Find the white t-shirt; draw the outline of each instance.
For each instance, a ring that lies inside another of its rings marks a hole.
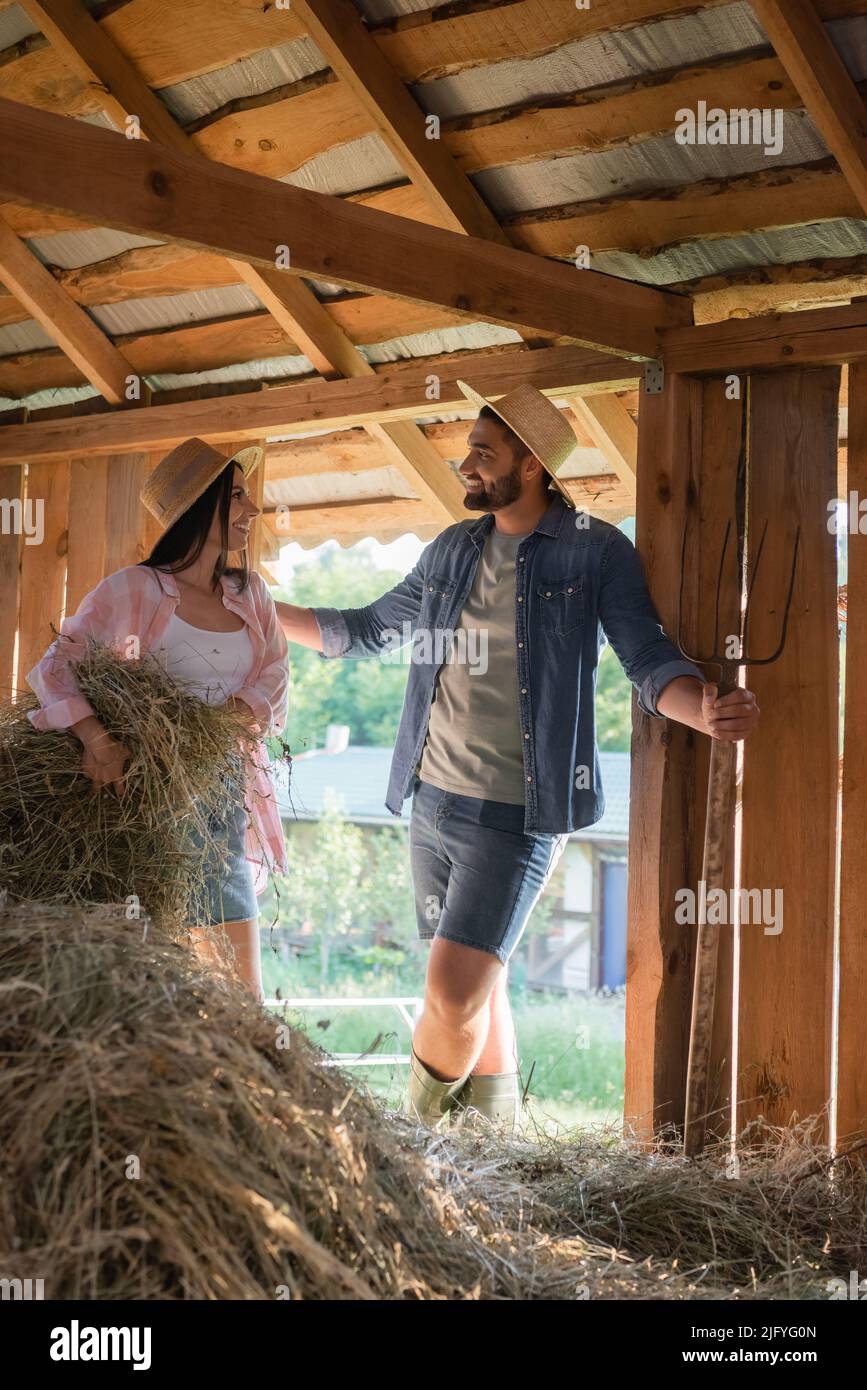
[[[174,613],[154,653],[158,657],[173,680],[207,703],[222,704],[247,683],[253,665],[253,648],[246,623],[239,631],[227,632],[205,630],[193,627]]]

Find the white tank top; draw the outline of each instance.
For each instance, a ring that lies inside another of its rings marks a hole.
[[[246,623],[239,631],[227,632],[205,630],[193,627],[174,613],[154,652],[172,679],[188,688],[191,693],[209,704],[222,704],[246,684],[252,669],[253,649]]]

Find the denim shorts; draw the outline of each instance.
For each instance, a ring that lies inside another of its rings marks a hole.
[[[256,919],[258,911],[252,867],[246,856],[245,847],[247,816],[244,804],[227,799],[225,812],[211,819],[209,830],[215,843],[205,851],[205,876],[204,891],[193,895],[190,922],[194,925],[221,925]],[[201,849],[202,838],[194,833],[192,842]]]
[[[524,832],[524,807],[445,792],[416,779],[410,826],[410,849],[418,934],[421,939],[443,938],[493,954],[505,965],[519,942],[532,910],[558,862],[569,835]]]

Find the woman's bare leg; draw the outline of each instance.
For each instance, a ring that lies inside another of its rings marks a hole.
[[[226,969],[234,973],[260,1002],[263,996],[259,928],[258,918],[207,928],[193,928],[191,935],[200,959],[217,969]]]

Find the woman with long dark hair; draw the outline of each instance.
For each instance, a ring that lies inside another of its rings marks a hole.
[[[247,804],[227,806],[228,866],[209,866],[206,902],[201,905],[208,928],[195,932],[199,952],[216,962],[228,958],[251,991],[261,997],[261,972],[256,898],[268,868],[286,869],[281,821],[261,739],[285,724],[288,681],[287,645],[265,582],[248,567],[246,555],[250,526],[260,510],[247,492],[246,479],[262,458],[262,449],[245,448],[230,459],[200,439],[188,439],[164,458],[147,480],[140,499],[164,529],[147,560],[108,575],[63,622],[59,636],[27,678],[42,706],[30,716],[37,729],[71,728],[83,745],[82,769],[97,789],[121,794],[129,751],[111,738],[80,691],[75,680],[75,655],[86,639],[158,656],[173,679],[210,704],[230,704],[249,712],[261,738],[256,746],[247,750]],[[229,552],[241,552],[241,564],[229,566]]]

